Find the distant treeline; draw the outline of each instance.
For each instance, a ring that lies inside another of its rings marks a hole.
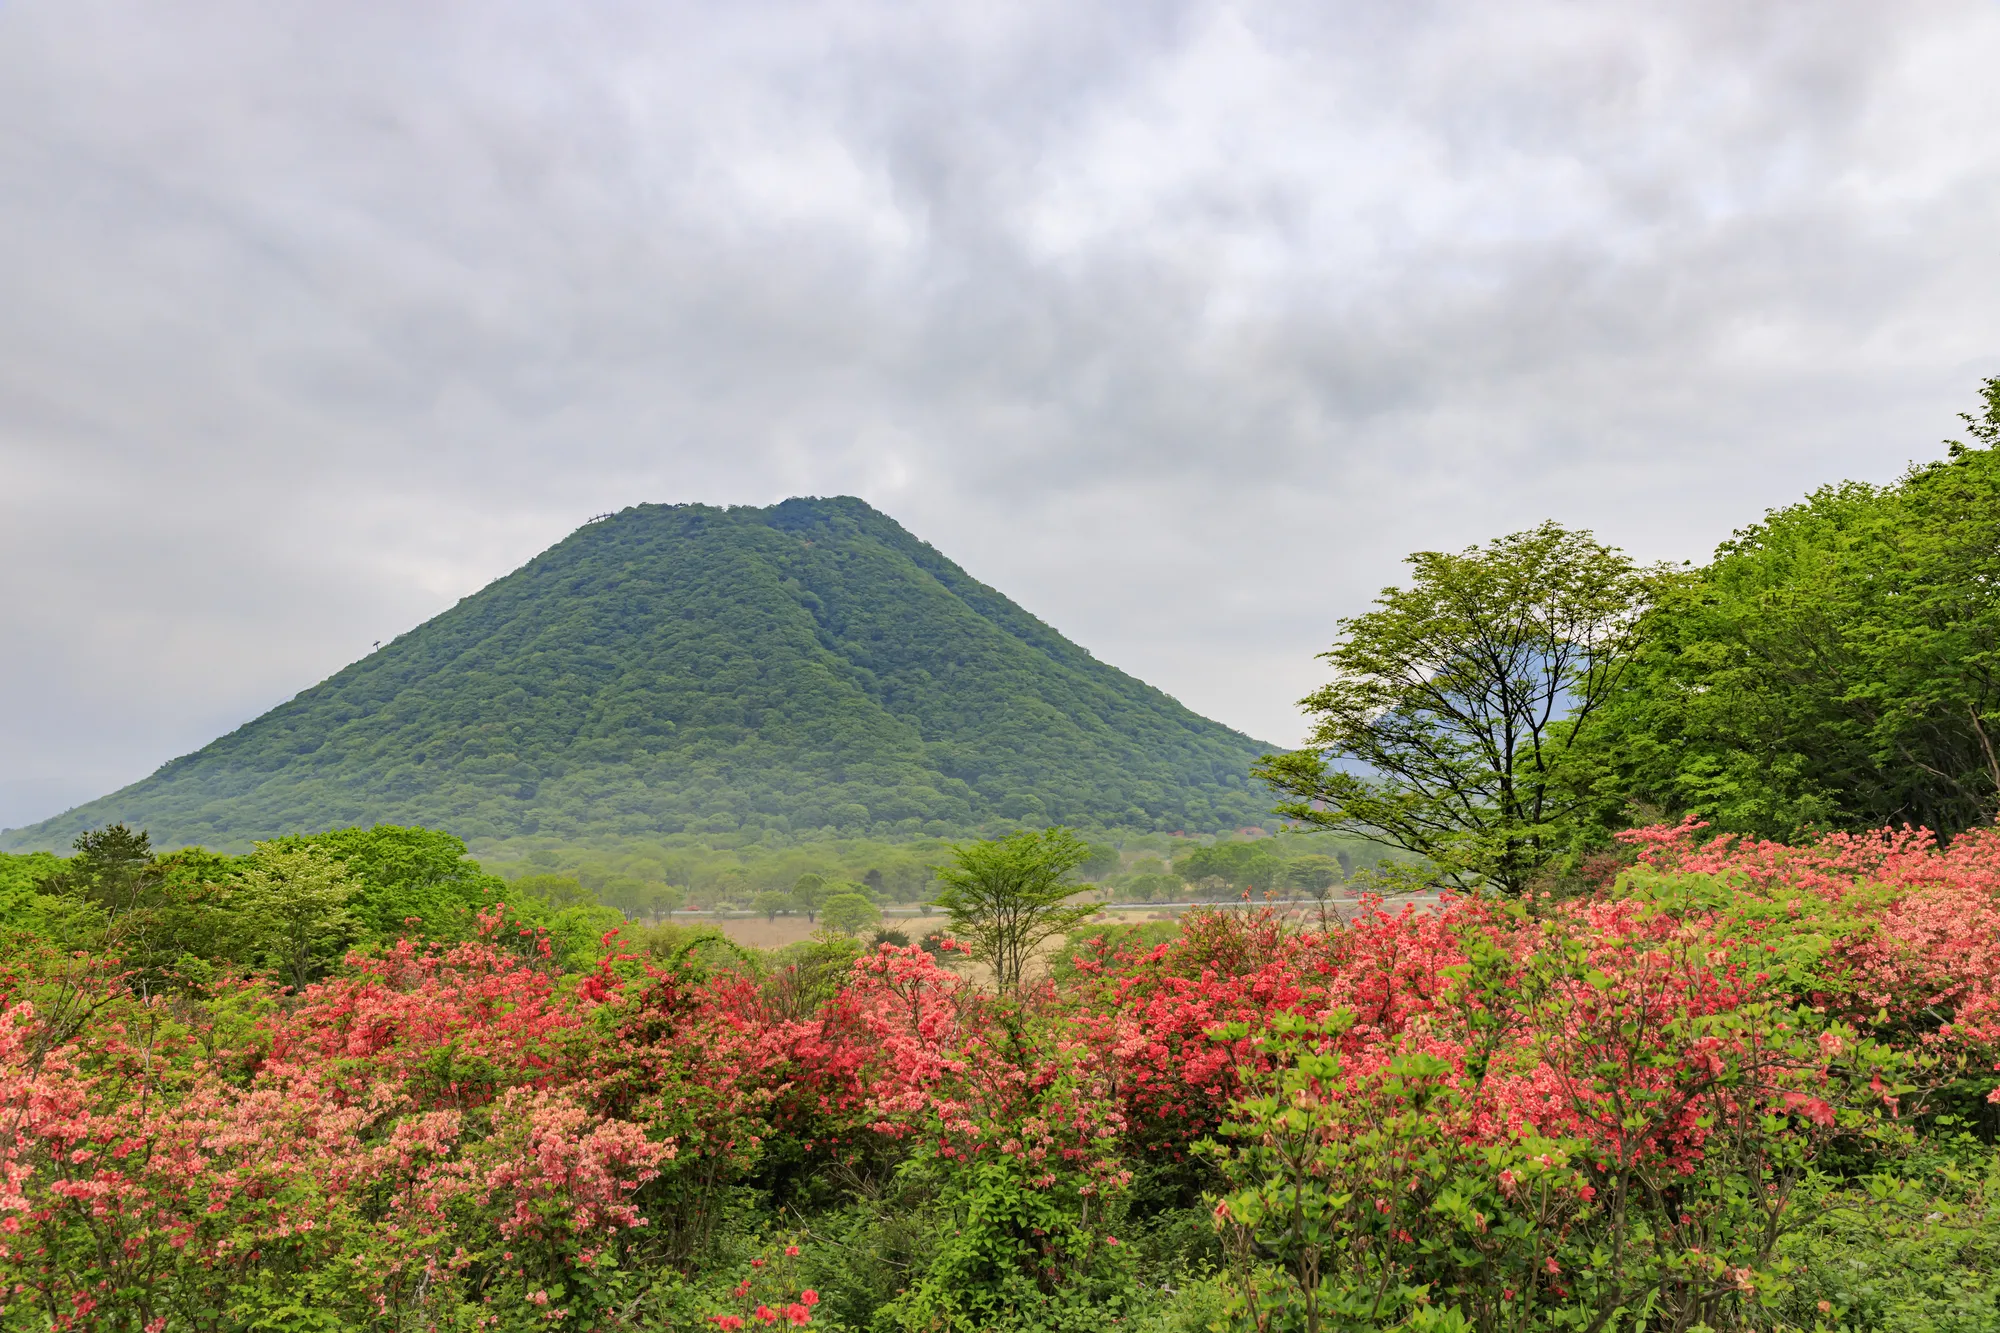
[[[676,910],[804,915],[852,935],[880,922],[880,908],[927,903],[937,892],[932,869],[951,860],[952,843],[843,840],[797,847],[667,848],[641,843],[614,849],[531,848],[483,867],[451,833],[390,825],[273,839],[240,856],[191,847],[156,854],[145,831],[113,826],[80,836],[72,856],[0,853],[0,930],[67,950],[115,955],[157,985],[198,985],[247,967],[305,984],[331,972],[350,949],[374,950],[406,937],[446,943],[479,937],[483,917],[505,919],[515,935],[548,941],[548,965],[559,969],[591,966],[605,931],[624,927],[636,941]],[[1075,878],[1126,901],[1235,900],[1244,895],[1320,895],[1383,859],[1383,847],[1318,833],[1178,838],[1163,834],[1100,835]]]
[[[753,840],[704,846],[635,840],[609,847],[499,845],[487,854],[487,864],[506,877],[516,891],[554,905],[590,901],[614,908],[633,918],[652,918],[678,910],[754,910],[770,914],[811,912],[815,895],[828,891],[860,892],[882,907],[923,903],[934,893],[932,867],[949,861],[954,843],[943,839],[910,840],[837,839],[789,845]],[[1091,856],[1076,872],[1082,881],[1100,886],[1108,897],[1125,901],[1233,900],[1248,892],[1255,897],[1320,894],[1395,854],[1379,843],[1312,832],[1268,835],[1253,827],[1242,833],[1194,837],[1157,833],[1098,832],[1090,836]]]

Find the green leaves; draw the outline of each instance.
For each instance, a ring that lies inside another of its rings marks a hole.
[[[852,936],[882,920],[882,913],[869,898],[858,892],[840,892],[829,897],[820,905],[819,918],[825,929]]]
[[[1782,838],[1813,827],[1872,827],[1910,822],[1950,835],[1993,818],[2000,798],[2000,450],[2000,379],[1984,386],[1985,413],[1969,422],[1979,446],[1954,445],[1947,459],[1915,467],[1892,487],[1847,483],[1826,487],[1732,536],[1707,567],[1667,590],[1641,624],[1645,645],[1611,709],[1604,753],[1632,798],[1667,810],[1697,814],[1720,828]]]
[[[361,923],[347,907],[359,891],[343,864],[320,846],[286,846],[263,842],[257,848],[239,877],[234,896],[239,918],[255,952],[298,992],[332,965],[361,934]]]
[[[1548,523],[1463,552],[1416,552],[1410,587],[1385,589],[1370,612],[1341,622],[1342,640],[1322,656],[1335,667],[1335,680],[1300,702],[1317,722],[1306,748],[1263,760],[1255,771],[1285,798],[1278,813],[1319,826],[1383,838],[1431,860],[1445,876],[1519,892],[1553,856],[1575,844],[1591,825],[1597,798],[1587,779],[1572,771],[1571,755],[1590,731],[1630,657],[1632,624],[1647,594],[1648,582],[1620,553],[1582,534]]]
[[[934,900],[949,913],[952,930],[974,955],[993,969],[996,988],[1003,994],[1018,994],[1026,967],[1039,947],[1097,913],[1095,905],[1072,905],[1070,901],[1087,886],[1074,881],[1073,874],[1091,855],[1090,845],[1064,827],[1039,832],[1021,831],[1003,839],[967,844],[954,849],[954,864],[934,868],[937,881],[943,887]]]

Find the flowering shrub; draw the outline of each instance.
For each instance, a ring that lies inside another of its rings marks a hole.
[[[725,1333],[744,1329],[804,1327],[811,1324],[820,1299],[819,1292],[798,1282],[796,1273],[801,1247],[795,1240],[768,1246],[739,1270],[741,1276],[721,1303],[724,1308],[708,1314],[705,1321]]]
[[[24,953],[0,982],[0,1328],[25,1330],[488,1329],[707,1327],[1085,1328],[1202,1279],[1159,1258],[1160,1202],[1135,1199],[1134,1176],[1171,1171],[1184,1196],[1208,1187],[1228,1299],[1217,1314],[1249,1329],[1767,1326],[1792,1304],[1829,1179],[1851,1192],[1937,1116],[1991,1116],[2000,1069],[2000,833],[1971,832],[1942,849],[1916,833],[1829,838],[1802,848],[1712,839],[1686,824],[1631,835],[1633,863],[1618,882],[1582,899],[1501,904],[1469,896],[1308,929],[1254,909],[1189,915],[1174,940],[1144,948],[1085,945],[1064,977],[996,998],[955,970],[952,944],[839,952],[827,979],[633,956],[607,935],[598,965],[565,975],[543,937],[491,911],[468,942],[399,941],[295,992],[275,979],[214,977],[199,995],[134,985],[119,961]],[[837,1281],[838,1254],[894,1212],[898,1247],[867,1283]]]

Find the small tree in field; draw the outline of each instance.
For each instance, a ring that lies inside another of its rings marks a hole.
[[[791,893],[794,909],[806,915],[809,921],[815,920],[821,904],[829,894],[829,884],[827,878],[817,873],[809,872],[801,875],[795,883]]]
[[[1091,856],[1091,846],[1065,827],[1038,832],[1022,831],[1003,839],[954,847],[954,865],[935,867],[936,880],[945,887],[934,901],[950,914],[952,930],[974,957],[991,965],[1000,994],[1017,994],[1026,964],[1040,946],[1097,912],[1097,906],[1069,902],[1088,886],[1075,882],[1071,876]]]
[[[824,928],[846,935],[855,935],[864,929],[880,923],[882,917],[879,908],[863,894],[855,892],[842,892],[828,897],[819,907]]]

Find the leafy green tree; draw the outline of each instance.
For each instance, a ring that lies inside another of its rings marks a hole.
[[[596,905],[597,897],[574,878],[555,874],[537,874],[523,877],[512,882],[511,888],[516,892],[539,901],[556,910],[575,905]]]
[[[234,860],[191,847],[158,858],[152,851],[147,833],[116,824],[78,836],[75,855],[41,883],[40,930],[69,948],[107,951],[133,969],[140,990],[176,990],[207,977],[206,960],[244,961],[241,930],[230,908],[227,881],[233,871]]]
[[[810,922],[814,920],[822,902],[828,894],[828,881],[826,877],[815,872],[808,872],[799,876],[792,887],[791,896],[796,910],[805,914]]]
[[[648,883],[647,892],[638,908],[645,914],[656,916],[669,915],[681,908],[685,900],[685,891],[679,887],[661,882]]]
[[[1119,889],[1119,897],[1128,901],[1139,902],[1161,902],[1174,900],[1181,896],[1184,886],[1179,877],[1165,873],[1154,872],[1136,874],[1122,884]]]
[[[1651,581],[1618,551],[1551,522],[1462,552],[1416,552],[1410,587],[1384,589],[1370,612],[1341,621],[1341,640],[1322,657],[1334,666],[1334,680],[1300,702],[1316,722],[1305,749],[1261,760],[1255,771],[1283,797],[1278,814],[1324,828],[1381,839],[1428,858],[1446,876],[1518,893],[1557,854],[1573,847],[1599,823],[1602,799],[1568,760],[1589,737],[1632,655],[1635,621],[1646,602]]]
[[[1283,863],[1268,849],[1252,843],[1222,843],[1197,848],[1175,862],[1175,872],[1190,885],[1216,879],[1231,888],[1261,891],[1273,887]]]
[[[1278,879],[1281,887],[1304,892],[1315,897],[1321,897],[1335,884],[1345,877],[1339,861],[1329,856],[1312,854],[1284,863]]]
[[[681,890],[655,879],[643,878],[637,875],[617,873],[606,876],[604,882],[596,891],[596,899],[620,911],[629,917],[656,916],[677,909],[682,899]]]
[[[132,830],[120,822],[83,833],[74,840],[74,854],[65,866],[45,882],[44,889],[88,903],[99,909],[113,922],[128,914],[145,909],[154,902],[158,876],[149,836],[145,830]]]
[[[358,896],[359,886],[347,875],[346,866],[323,847],[260,843],[240,876],[237,897],[240,910],[266,963],[296,990],[302,990],[325,971],[361,934],[361,924],[347,905]]]
[[[465,938],[475,933],[477,912],[507,900],[508,886],[469,858],[462,839],[438,830],[382,824],[369,828],[346,828],[313,835],[271,840],[279,848],[320,847],[345,865],[357,888],[349,909],[360,924],[363,940],[390,941],[414,933],[437,939]]]
[[[43,885],[62,872],[63,862],[51,853],[35,852],[22,855],[0,853],[0,930],[24,930],[35,932],[42,928]]]
[[[594,902],[573,903],[549,914],[540,924],[548,931],[554,967],[567,971],[589,971],[602,954],[602,941],[607,932],[622,929],[626,924],[623,912]]]
[[[1061,936],[1099,910],[1093,905],[1070,902],[1085,887],[1074,880],[1074,872],[1090,855],[1089,844],[1065,827],[1020,832],[1004,838],[961,845],[953,849],[954,863],[936,868],[937,881],[945,887],[934,900],[949,913],[952,929],[975,957],[992,967],[997,989],[1004,995],[1018,994],[1027,963],[1047,940]]]
[[[1078,868],[1079,875],[1085,880],[1097,882],[1117,872],[1123,863],[1118,847],[1108,844],[1089,844],[1089,856]]]
[[[755,910],[764,913],[769,921],[774,921],[778,914],[794,910],[794,900],[791,894],[768,890],[757,895],[754,904]]]
[[[864,894],[856,892],[842,892],[831,895],[820,906],[820,914],[824,928],[845,935],[857,935],[863,930],[878,924],[882,918],[881,910]]]
[[[1950,835],[1993,819],[2000,806],[2000,378],[1984,384],[1982,415],[1966,417],[1973,443],[1953,442],[1946,459],[1914,467],[1892,487],[1850,483],[1827,487],[1733,535],[1710,565],[1683,578],[1647,615],[1635,668],[1612,700],[1600,748],[1634,801],[1671,815],[1694,813],[1723,829],[1781,838],[1813,827],[1872,827],[1910,822]]]

